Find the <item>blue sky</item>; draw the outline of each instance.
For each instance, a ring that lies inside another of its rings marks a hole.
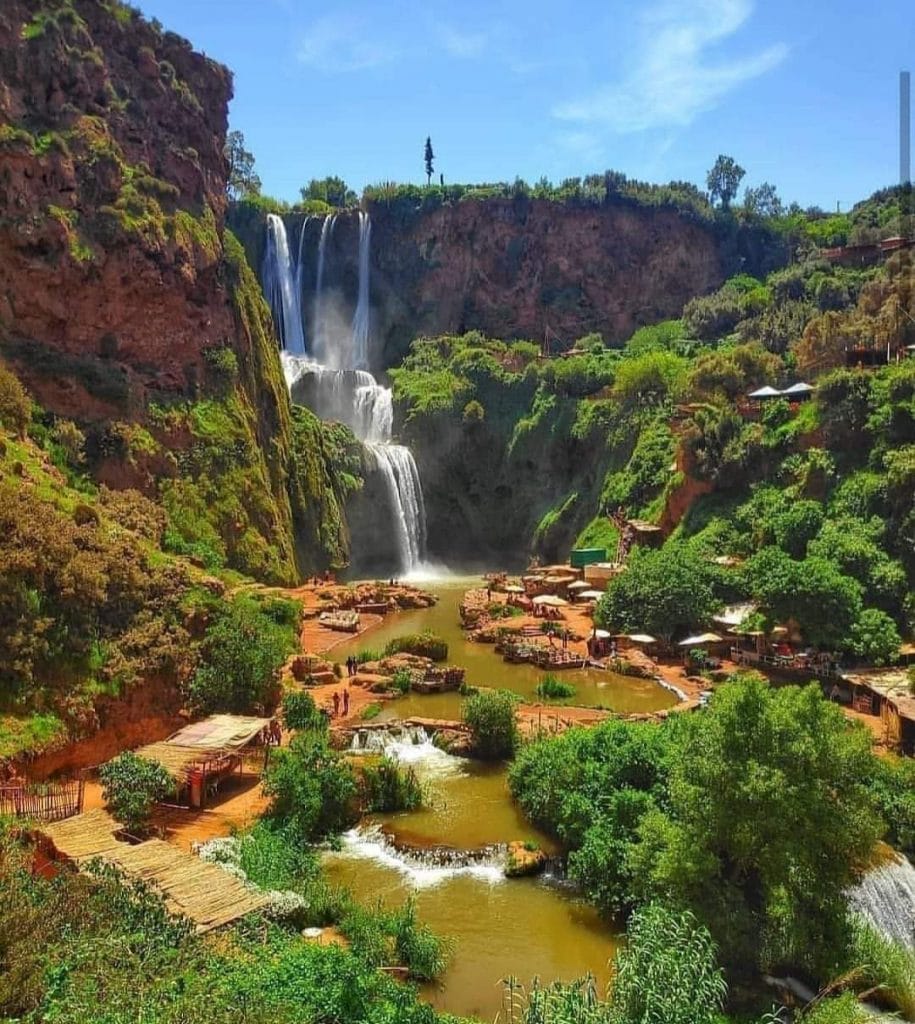
[[[442,2],[340,0],[334,7],[297,0],[138,0],[141,9],[235,71],[235,92],[229,122],[244,133],[267,193],[292,201],[308,178],[338,173],[354,187],[386,180],[423,182],[423,142],[431,134],[437,169],[451,182],[569,177],[612,168],[646,181],[688,180],[704,186],[705,173],[719,151],[733,155],[748,171],[745,185],[771,180],[785,200],[843,209],[898,177],[898,71],[915,67],[915,14],[910,0],[645,0],[639,3],[581,0],[574,5],[532,0]]]

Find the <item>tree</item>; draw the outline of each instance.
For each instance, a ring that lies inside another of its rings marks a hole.
[[[217,711],[240,712],[250,711],[256,703],[262,705],[269,702],[279,677],[279,671],[289,651],[289,632],[260,610],[256,602],[246,599],[238,599],[218,611],[201,644],[201,661],[190,683],[189,700],[196,710],[203,712]]]
[[[756,188],[746,188],[744,195],[744,206],[747,213],[763,218],[770,218],[782,216],[784,208],[775,188],[772,184],[765,182]]]
[[[328,176],[322,179],[311,179],[306,187],[301,188],[300,192],[303,202],[316,201],[327,203],[330,207],[341,208],[355,205],[359,199],[356,194],[343,179],[337,176]]]
[[[434,154],[431,142],[431,137],[427,137],[425,144],[424,153],[425,169],[427,176],[427,185],[431,185],[431,177],[434,170],[433,166]]]
[[[273,751],[263,784],[265,795],[270,798],[267,816],[284,826],[300,842],[316,841],[339,832],[353,820],[358,787],[353,770],[340,753],[330,748],[325,735],[310,731],[298,733],[287,747]]]
[[[103,797],[114,818],[121,822],[129,833],[138,836],[146,833],[154,804],[175,791],[175,783],[162,764],[157,761],[142,757],[130,751],[126,751],[101,767],[98,774],[103,785]]]
[[[260,195],[261,180],[254,170],[254,155],[245,148],[244,134],[236,130],[228,133],[226,140],[224,153],[228,164],[227,191],[230,199],[237,200],[249,195]]]
[[[745,575],[750,592],[771,623],[780,623],[792,619],[796,620],[806,641],[812,645],[837,650],[842,648],[854,623],[858,620],[862,610],[861,586],[857,581],[845,575],[832,563],[814,555],[798,562],[780,548],[769,546],[762,549],[745,564]]]
[[[866,863],[883,828],[866,785],[873,759],[869,734],[860,726],[850,727],[840,708],[825,700],[819,686],[772,688],[758,676],[742,676],[715,692],[707,710],[681,721],[671,756],[668,807],[645,816],[634,867],[647,895],[662,895],[690,908],[715,937],[732,971],[746,973],[792,965],[821,977],[829,975],[847,942],[845,890],[853,883],[857,865]]]
[[[733,158],[725,155],[719,155],[707,176],[707,186],[712,202],[719,201],[722,208],[727,210],[737,194],[740,183],[746,172]]]
[[[483,691],[470,697],[463,706],[463,719],[471,731],[474,751],[479,758],[495,760],[511,757],[518,745],[519,736],[515,714],[515,709],[519,699],[513,692],[505,690]]]
[[[882,666],[890,664],[898,660],[901,640],[896,624],[890,616],[878,609],[871,608],[863,610],[857,621],[853,624],[845,645],[846,649],[870,665]]]
[[[645,631],[668,642],[675,636],[686,633],[706,621],[719,605],[713,590],[714,577],[711,566],[684,545],[668,544],[658,550],[636,550],[631,557],[628,569],[614,578],[596,608],[595,621],[601,627],[616,632]]]

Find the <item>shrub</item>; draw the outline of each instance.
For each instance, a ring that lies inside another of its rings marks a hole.
[[[394,674],[391,681],[391,687],[396,691],[402,695],[407,693],[410,689],[412,685],[412,677],[410,671],[406,669],[398,669]]]
[[[282,707],[284,720],[288,728],[296,730],[327,729],[327,719],[318,709],[311,695],[301,690],[288,692],[284,698]]]
[[[0,424],[21,438],[25,437],[31,418],[31,404],[28,394],[16,376],[0,362]]]
[[[511,757],[517,749],[519,738],[515,709],[520,698],[509,690],[483,691],[471,697],[463,704],[463,720],[470,727],[474,752],[479,757],[493,760]]]
[[[363,770],[362,781],[364,810],[371,813],[378,813],[415,810],[422,804],[422,791],[412,766],[404,769],[394,760],[385,756],[376,764],[366,765]]]
[[[385,655],[392,655],[403,652],[428,658],[433,661],[440,662],[446,660],[448,655],[448,645],[443,639],[430,632],[415,634],[409,634],[392,639],[385,647]]]
[[[174,780],[160,763],[126,751],[101,767],[99,774],[103,787],[103,797],[110,812],[133,836],[146,833],[154,804],[176,790]]]
[[[549,699],[557,700],[570,698],[574,696],[576,692],[575,687],[570,684],[561,681],[552,675],[547,675],[538,683],[536,691],[537,696]]]
[[[331,749],[325,736],[310,732],[296,734],[288,747],[274,750],[263,782],[264,792],[270,799],[267,816],[287,829],[289,835],[305,842],[314,841],[339,832],[353,821],[357,786],[353,770],[340,753]]]
[[[611,1003],[622,1021],[641,1024],[713,1024],[718,1021],[727,991],[724,975],[717,963],[717,948],[708,931],[688,912],[677,912],[659,904],[651,904],[632,915],[627,930],[627,946],[617,955]]]
[[[399,959],[408,969],[410,976],[416,980],[427,981],[434,979],[443,972],[447,963],[447,945],[427,927],[417,920],[414,900],[410,897],[401,909],[394,914],[394,929],[395,949]]]

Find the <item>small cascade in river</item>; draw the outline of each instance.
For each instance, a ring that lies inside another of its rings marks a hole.
[[[420,726],[393,722],[381,728],[375,727],[357,729],[353,734],[350,750],[355,753],[383,754],[403,764],[410,764],[424,777],[443,777],[460,774],[464,771],[461,759],[442,750],[434,744],[432,737]]]
[[[424,562],[426,533],[425,512],[421,483],[413,455],[407,447],[392,442],[393,408],[391,390],[380,385],[368,370],[371,335],[370,275],[371,218],[366,211],[358,211],[358,282],[356,304],[350,328],[345,327],[336,293],[327,293],[326,272],[327,247],[334,233],[337,215],[324,217],[318,241],[311,337],[307,345],[303,326],[304,246],[309,217],[302,224],[298,240],[298,259],[293,263],[282,218],[269,214],[263,273],[264,288],[282,345],[284,372],[293,400],[311,408],[319,417],[345,423],[364,444],[391,511],[399,574],[417,570]]]
[[[915,950],[915,868],[909,860],[901,855],[897,854],[886,862],[868,871],[848,894],[849,902],[852,908],[863,916],[883,935],[901,943],[910,949]]]
[[[305,355],[305,344],[301,305],[301,292],[296,288],[294,270],[284,222],[278,215],[269,214],[267,218],[267,237],[262,274],[264,291],[273,313],[278,335],[282,348],[291,355]]]
[[[501,844],[474,850],[461,850],[442,846],[426,848],[401,847],[377,825],[355,827],[343,835],[341,853],[332,855],[372,860],[392,868],[405,875],[416,889],[429,888],[465,874],[493,884],[503,882],[507,848]]]

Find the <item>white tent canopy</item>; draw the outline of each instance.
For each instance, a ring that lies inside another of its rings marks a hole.
[[[567,606],[568,602],[558,596],[547,594],[533,598],[532,604],[555,607],[562,607]]]
[[[699,646],[711,643],[721,642],[723,638],[717,634],[713,633],[704,633],[698,635],[692,636],[680,641],[678,646],[685,647]]]
[[[766,385],[748,394],[748,398],[758,399],[765,398],[780,397],[782,393],[773,387]]]
[[[811,394],[814,389],[812,385],[804,382],[799,382],[783,390],[782,394],[787,396],[794,395]]]
[[[596,590],[587,590],[581,592],[578,596],[585,600],[597,600],[604,596],[605,592]]]

